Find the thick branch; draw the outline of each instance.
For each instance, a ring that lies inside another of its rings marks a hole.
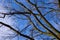
[[[22,34],[18,31],[13,28],[9,25],[6,24],[2,22],[0,22],[0,24],[1,24],[9,28],[18,34],[22,36],[31,40],[35,40],[34,39],[26,35]]]
[[[59,4],[59,9],[60,7],[60,0],[58,0]]]

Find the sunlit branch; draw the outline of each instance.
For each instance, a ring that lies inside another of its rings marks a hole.
[[[36,9],[39,13],[40,17],[44,20],[47,25],[55,31],[59,33],[60,33],[60,32],[53,27],[46,19],[42,14],[38,8],[36,4],[34,5]],[[31,3],[30,1],[31,0],[28,0],[29,3],[33,5],[32,1]]]
[[[60,31],[59,31],[52,26],[46,19],[42,14],[35,3],[35,5],[32,4],[34,3],[30,2],[30,0],[28,0],[29,3],[33,5],[34,7],[35,6],[36,10],[38,11],[40,16],[50,28],[51,29],[55,32],[59,34],[60,32]],[[53,35],[54,33],[58,40],[59,39],[60,39],[54,32]],[[52,31],[51,30],[51,32],[52,32]]]

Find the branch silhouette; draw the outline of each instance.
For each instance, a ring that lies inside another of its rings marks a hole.
[[[0,24],[1,24],[9,28],[18,34],[22,36],[31,40],[35,40],[34,39],[28,36],[21,33],[9,25],[2,22],[0,22]]]

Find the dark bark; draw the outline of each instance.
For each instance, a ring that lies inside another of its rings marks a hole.
[[[22,36],[31,40],[35,40],[34,39],[26,35],[22,34],[18,31],[9,25],[6,24],[2,22],[0,22],[0,24],[1,24],[9,28],[18,34]]]
[[[60,7],[60,0],[58,0],[59,4],[59,9]]]

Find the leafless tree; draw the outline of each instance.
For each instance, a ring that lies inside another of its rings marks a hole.
[[[58,2],[54,2],[57,1],[57,0],[53,1],[52,2],[46,1],[46,2],[42,0],[23,0],[22,1],[20,0],[18,1],[18,0],[11,0],[11,1],[8,1],[8,3],[7,3],[8,5],[3,8],[5,8],[10,11],[9,12],[2,12],[0,13],[2,15],[2,17],[0,17],[1,18],[5,19],[7,16],[9,18],[11,17],[13,20],[15,22],[12,27],[12,26],[3,22],[0,22],[1,25],[2,26],[4,25],[5,27],[8,27],[10,30],[14,31],[15,34],[14,34],[15,36],[12,35],[12,36],[9,36],[12,37],[10,39],[15,38],[16,36],[19,36],[20,39],[20,36],[22,36],[26,38],[26,40],[30,39],[30,40],[35,40],[37,38],[37,40],[43,39],[42,40],[45,40],[46,39],[47,40],[49,37],[52,40],[56,39],[56,40],[60,40],[60,31],[57,28],[55,28],[56,26],[53,25],[58,25],[58,28],[60,28],[59,26],[60,24],[59,23],[60,21],[59,20],[60,20],[60,17],[59,17],[60,15],[59,12],[60,12],[60,10],[58,6],[60,5],[60,1],[58,0]],[[23,25],[24,27],[19,28],[20,27],[20,25]],[[15,5],[16,6],[16,8],[12,5],[17,4]],[[20,23],[20,21],[22,21],[21,24],[18,24],[18,23]],[[52,4],[56,6],[51,7],[52,6]],[[42,37],[42,36],[46,36],[46,38]],[[52,23],[51,21],[53,21],[55,24]],[[9,2],[11,5],[8,4]],[[17,8],[17,6],[20,8]],[[29,33],[26,33],[26,32],[29,32]],[[25,20],[26,22],[24,23]],[[16,24],[18,24],[17,26]],[[22,30],[21,28],[23,28]],[[57,7],[55,8],[55,7]],[[52,19],[54,19],[52,20]],[[17,23],[15,24],[15,23]],[[13,26],[15,26],[13,27]],[[49,36],[47,37],[47,36]],[[45,6],[44,6],[45,5]],[[22,11],[21,11],[22,10]],[[25,34],[26,33],[26,34]],[[51,37],[51,38],[50,37]],[[19,39],[18,40],[19,40]]]

